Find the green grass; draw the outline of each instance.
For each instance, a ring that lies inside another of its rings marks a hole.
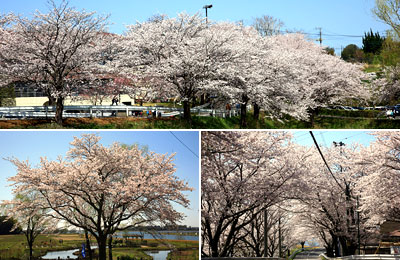
[[[146,239],[134,246],[128,247],[125,245],[118,245],[113,248],[113,259],[117,259],[118,256],[126,256],[133,257],[136,259],[153,259],[145,253],[148,250],[168,250],[175,249],[170,254],[172,259],[182,259],[180,260],[198,259],[198,245],[199,245],[198,241],[174,240],[164,240]],[[48,251],[59,251],[80,248],[84,239],[82,235],[70,234],[72,235],[39,235],[34,243],[33,254],[35,258],[45,255]],[[0,259],[26,259],[29,255],[29,250],[24,235],[0,235]],[[60,239],[62,239],[63,243],[60,243]],[[91,243],[96,243],[93,239]]]
[[[83,239],[77,235],[65,235],[61,236],[53,235],[39,235],[36,239],[34,243],[33,250],[33,256],[36,257],[43,256],[46,252],[51,251],[70,250],[68,249],[80,248]],[[0,235],[0,259],[26,259],[29,255],[29,249],[27,245],[26,239],[24,235]],[[59,242],[60,238],[64,239],[62,243]],[[73,240],[69,240],[70,237]]]
[[[178,118],[156,119],[115,118],[93,119],[67,119],[62,127],[50,121],[42,120],[22,120],[18,122],[10,121],[0,122],[0,128],[39,129],[191,129],[240,129],[240,117],[227,118],[211,117],[200,117],[193,115],[191,125],[184,121]],[[337,110],[321,109],[319,113],[315,118],[313,124],[308,121],[297,120],[288,116],[286,116],[280,120],[268,118],[262,113],[259,120],[254,120],[250,112],[247,116],[247,129],[395,129],[400,128],[400,120],[390,120],[385,117],[381,111],[355,111]]]
[[[129,248],[125,247],[118,247],[113,248],[113,259],[117,259],[117,257],[125,256],[133,258],[150,259],[152,258],[148,255],[144,253],[147,251],[156,251],[169,250],[174,249],[168,254],[168,259],[174,259],[185,260],[198,259],[199,252],[198,249],[198,241],[174,240],[163,240],[147,239],[144,244],[140,247]]]
[[[364,68],[364,72],[368,73],[373,72],[378,72],[382,69],[382,65],[378,64],[369,64]]]

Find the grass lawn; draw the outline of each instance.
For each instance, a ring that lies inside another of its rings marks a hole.
[[[164,240],[146,239],[141,242],[133,246],[128,246],[124,244],[117,244],[113,249],[113,259],[117,259],[117,257],[127,256],[138,259],[153,259],[144,252],[151,250],[155,251],[164,250],[172,250],[169,255],[171,259],[179,259],[183,260],[198,259],[199,251],[198,247],[199,245],[198,241],[174,240]],[[74,234],[66,234],[61,235],[39,235],[34,244],[34,257],[39,257],[44,255],[49,251],[58,251],[81,248],[84,238],[82,235]],[[24,235],[0,235],[0,259],[26,259],[29,255],[29,250],[27,246],[26,240]],[[94,240],[90,241],[95,244]]]
[[[199,245],[198,241],[176,240],[166,240],[162,241],[153,239],[146,239],[140,246],[130,247],[120,247],[116,246],[113,250],[113,259],[117,259],[117,257],[126,257],[146,259],[153,259],[148,255],[144,253],[147,251],[155,251],[172,250],[168,255],[167,259],[176,260],[192,260],[199,259],[199,252],[198,245]]]
[[[378,72],[382,69],[382,65],[380,64],[365,64],[364,71],[364,72],[368,73],[373,72]]]
[[[82,236],[75,234],[68,234],[66,235],[39,235],[34,243],[33,252],[34,257],[38,257],[43,255],[49,251],[56,251],[67,250],[81,247],[81,245],[84,240]],[[21,234],[22,235],[0,235],[0,259],[23,259],[29,256],[29,248],[28,248],[25,236]]]

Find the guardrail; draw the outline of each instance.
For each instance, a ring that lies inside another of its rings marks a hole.
[[[133,116],[138,116],[167,117],[183,115],[183,109],[181,108],[160,107],[156,106],[149,107],[143,106],[97,106],[79,105],[77,106],[64,106],[63,117],[104,117],[117,116],[120,112],[124,113],[126,117]],[[0,118],[50,118],[55,116],[55,107],[51,106],[31,106],[29,107],[0,107]],[[201,107],[191,108],[191,112],[200,116],[229,117],[238,115],[239,111],[235,109],[231,110],[206,109]]]
[[[286,258],[270,257],[203,257],[200,259],[205,260],[286,260]],[[329,258],[325,257],[328,259],[340,259],[338,258]],[[389,258],[388,260],[390,260]],[[397,258],[396,260],[398,260]]]
[[[332,258],[328,257],[324,254],[321,254],[322,257],[329,260],[348,260],[352,259],[365,260],[400,260],[400,254],[374,254],[358,255],[354,255],[342,257]]]

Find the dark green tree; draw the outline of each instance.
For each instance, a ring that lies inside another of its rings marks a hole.
[[[22,231],[20,227],[14,229],[13,227],[17,222],[15,219],[11,218],[7,218],[7,216],[0,216],[0,235],[18,234]]]
[[[363,44],[363,48],[362,48],[365,54],[366,53],[379,54],[382,49],[383,44],[385,40],[385,38],[380,36],[379,33],[380,32],[373,33],[372,29],[371,28],[370,32],[364,34],[364,36],[362,39]]]
[[[16,105],[14,85],[8,85],[10,86],[0,87],[0,107],[9,107],[14,106]]]
[[[343,50],[341,54],[341,58],[346,61],[353,62],[361,62],[363,59],[363,53],[361,49],[360,51],[360,48],[354,44],[348,44]]]
[[[327,54],[331,55],[335,55],[335,49],[330,47],[327,47],[323,50],[325,50]]]

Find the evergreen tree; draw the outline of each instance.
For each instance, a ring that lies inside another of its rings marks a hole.
[[[362,40],[363,44],[363,49],[364,53],[366,53],[379,54],[382,48],[385,38],[380,36],[379,33],[380,32],[373,33],[372,28],[367,34],[366,32]]]

